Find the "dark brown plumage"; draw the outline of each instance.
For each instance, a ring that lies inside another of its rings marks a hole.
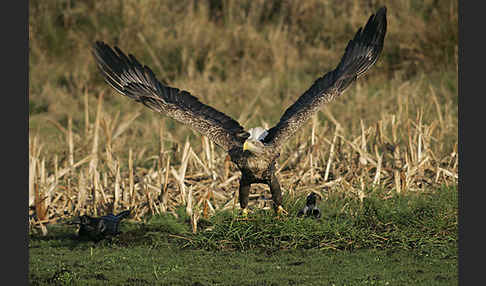
[[[341,61],[336,68],[315,81],[313,85],[292,105],[285,112],[278,123],[264,134],[251,129],[247,132],[237,121],[209,106],[202,103],[188,92],[167,86],[158,81],[150,68],[142,65],[131,55],[126,56],[118,47],[112,49],[103,42],[96,42],[93,51],[95,59],[107,82],[120,93],[142,103],[151,109],[162,113],[190,127],[204,135],[228,152],[232,160],[243,173],[240,181],[239,194],[240,206],[246,214],[250,186],[254,183],[264,183],[269,185],[276,210],[283,211],[281,204],[282,198],[279,184],[275,175],[276,161],[279,156],[279,151],[284,142],[299,130],[321,107],[343,93],[350,84],[363,75],[377,60],[382,50],[387,27],[386,14],[386,7],[381,7],[375,15],[371,15],[364,28],[359,28],[353,39],[348,43]]]

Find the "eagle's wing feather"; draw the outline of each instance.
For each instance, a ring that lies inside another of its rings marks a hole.
[[[142,66],[133,55],[126,56],[119,48],[115,47],[114,50],[102,42],[95,42],[93,49],[93,54],[99,67],[103,74],[106,81],[119,93],[142,103],[151,109],[164,114],[186,125],[206,136],[218,145],[227,151],[235,146],[242,145],[249,135],[239,123],[230,117],[209,106],[202,103],[195,97],[188,92],[167,86],[158,81],[151,69],[146,66]]]
[[[375,63],[383,48],[383,44],[387,26],[386,15],[386,7],[381,7],[375,15],[371,15],[364,29],[359,28],[353,39],[348,43],[344,54],[338,66],[334,69],[315,81],[313,85],[292,105],[287,109],[276,126],[272,127],[265,138],[263,142],[278,147],[301,128],[304,123],[326,103],[331,101],[336,97],[342,94],[347,87],[354,81],[361,76]]]

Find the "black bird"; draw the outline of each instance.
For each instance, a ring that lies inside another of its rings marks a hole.
[[[121,220],[129,216],[131,210],[127,210],[122,212],[117,215],[111,214],[99,217],[93,217],[86,215],[80,216],[75,218],[70,224],[75,224],[79,225],[78,237],[81,239],[93,240],[98,241],[104,238],[109,236],[113,236],[119,234],[119,225]]]
[[[303,209],[299,211],[297,216],[300,217],[304,215],[307,217],[321,218],[321,212],[319,208],[317,208],[316,203],[316,193],[312,192],[307,196],[306,200],[306,204]]]
[[[188,92],[161,83],[150,68],[139,63],[133,55],[126,55],[117,47],[112,48],[103,42],[97,41],[94,45],[92,52],[98,66],[104,77],[105,81],[119,93],[140,103],[155,111],[166,115],[188,126],[204,135],[226,151],[242,173],[239,188],[239,202],[244,216],[247,212],[250,185],[257,183],[267,184],[270,188],[274,208],[277,213],[286,213],[282,206],[281,189],[276,175],[277,163],[281,149],[285,142],[303,127],[305,123],[325,105],[341,95],[351,84],[361,77],[374,65],[382,51],[387,27],[386,7],[381,7],[376,14],[371,15],[364,27],[358,29],[353,39],[349,41],[340,62],[335,68],[316,80],[284,113],[277,124],[268,130],[259,127],[246,130],[235,120],[223,113],[201,102]]]

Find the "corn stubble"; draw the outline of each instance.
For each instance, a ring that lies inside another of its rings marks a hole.
[[[113,153],[111,145],[114,140],[124,140],[123,134],[136,117],[136,113],[122,121],[103,112],[103,97],[99,96],[96,116],[90,130],[74,134],[69,119],[66,134],[67,160],[59,167],[58,155],[42,156],[41,152],[43,145],[37,136],[29,136],[29,206],[35,210],[36,219],[31,219],[31,225],[41,225],[62,217],[85,214],[96,215],[132,208],[133,219],[140,220],[145,216],[168,212],[175,213],[176,208],[183,206],[191,220],[193,231],[197,232],[197,220],[202,216],[207,218],[219,210],[239,207],[236,201],[239,171],[227,159],[223,152],[214,147],[213,143],[203,137],[199,146],[195,147],[187,140],[182,144],[177,144],[174,152],[162,149],[159,154],[150,155],[145,153],[143,148],[128,151],[128,160],[120,159],[121,154]],[[338,123],[332,127],[314,120],[310,126],[284,147],[278,173],[281,178],[285,196],[296,198],[314,191],[324,197],[330,191],[362,199],[376,188],[387,190],[384,194],[420,192],[442,185],[456,185],[458,180],[458,164],[457,141],[451,153],[440,152],[447,149],[441,139],[445,127],[439,118],[430,122],[423,122],[422,115],[419,111],[416,118],[403,118],[399,115],[385,115],[370,127],[360,120],[361,132],[353,135]],[[75,141],[92,147],[83,158],[74,158]],[[251,197],[258,197],[269,192],[263,185],[255,189]],[[250,200],[250,207],[262,207],[261,199]],[[165,137],[161,128],[160,135],[160,146],[166,146]],[[137,166],[137,162],[153,162],[151,167]],[[46,162],[52,162],[52,168],[46,168]],[[100,144],[100,137],[104,137],[104,145]]]

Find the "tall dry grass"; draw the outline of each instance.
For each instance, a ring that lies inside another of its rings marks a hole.
[[[96,40],[102,40],[135,55],[141,62],[150,66],[162,81],[189,91],[205,102],[231,116],[248,128],[259,125],[270,127],[277,122],[283,111],[318,78],[337,64],[349,39],[384,2],[378,1],[37,1],[30,4],[29,157],[29,202],[37,216],[31,223],[42,224],[58,217],[82,213],[97,214],[133,207],[136,218],[185,206],[195,225],[199,215],[209,216],[216,210],[235,207],[239,173],[218,148],[188,128],[117,95],[101,78],[90,53],[90,45]],[[362,198],[378,187],[390,193],[426,192],[440,184],[457,184],[458,171],[457,134],[457,3],[453,1],[409,1],[388,2],[388,29],[383,54],[367,76],[351,87],[345,95],[326,107],[298,134],[285,146],[281,156],[279,173],[285,196],[292,197],[303,195],[312,190],[320,193],[335,192]],[[263,204],[257,198],[267,190],[262,185],[253,188],[251,204]]]

